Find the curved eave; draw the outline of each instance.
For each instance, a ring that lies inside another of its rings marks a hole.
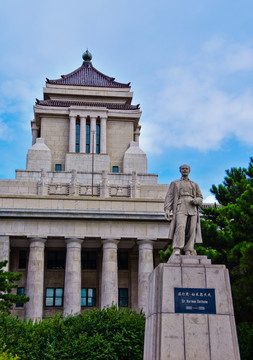
[[[114,88],[129,88],[131,83],[125,83],[115,82],[115,78],[107,76],[99,71],[90,63],[84,63],[81,67],[66,75],[62,75],[61,78],[53,80],[46,78],[46,83],[49,84],[72,86],[82,86],[97,87],[101,88],[105,87]]]

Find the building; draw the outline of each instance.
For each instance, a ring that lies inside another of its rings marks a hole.
[[[168,185],[158,185],[158,175],[147,173],[147,156],[139,147],[141,109],[137,105],[133,105],[130,84],[119,83],[95,69],[91,61],[92,57],[88,50],[83,55],[83,64],[76,70],[56,80],[46,79],[46,86],[43,90],[44,98],[36,101],[34,108],[34,119],[31,123],[32,133],[32,145],[28,150],[25,170],[16,170],[16,180],[0,180],[0,251],[1,260],[8,259],[9,270],[24,273],[18,289],[18,293],[25,292],[31,299],[25,306],[17,304],[13,313],[33,319],[39,319],[53,314],[57,311],[62,311],[66,314],[73,314],[94,306],[103,308],[113,303],[137,309],[146,308],[148,274],[160,261],[158,250],[167,248],[168,224],[164,218],[163,204]]]

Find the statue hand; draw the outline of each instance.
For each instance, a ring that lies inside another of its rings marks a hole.
[[[198,205],[199,202],[197,198],[194,198],[191,202],[192,204],[197,205]]]
[[[166,211],[165,214],[166,221],[167,219],[169,222],[170,218],[170,211]]]

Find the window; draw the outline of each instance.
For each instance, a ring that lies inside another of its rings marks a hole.
[[[118,269],[121,270],[127,270],[128,268],[128,253],[126,252],[118,252]]]
[[[62,169],[62,165],[60,164],[56,164],[55,167],[55,171],[61,171]]]
[[[18,287],[17,290],[17,295],[24,295],[24,287]],[[16,307],[22,307],[25,305],[23,303],[17,302],[16,305]]]
[[[82,288],[81,291],[81,306],[84,307],[89,307],[96,306],[96,289],[92,288],[88,289],[89,288]]]
[[[117,166],[113,166],[112,169],[113,174],[114,173],[118,173],[119,171],[119,167]]]
[[[65,251],[48,251],[47,254],[47,269],[65,269]]]
[[[19,253],[19,269],[26,269],[27,259],[27,251],[25,250],[20,250]]]
[[[86,122],[86,153],[90,153],[90,124],[87,124]]]
[[[84,269],[96,269],[97,253],[94,251],[82,251],[81,256],[81,268]]]
[[[76,146],[75,150],[77,154],[78,153],[80,152],[80,123],[77,119],[76,124]]]
[[[63,305],[63,288],[47,288],[46,291],[46,301],[45,303],[46,307],[62,307]]]
[[[96,153],[99,154],[100,152],[100,124],[96,124]]]
[[[126,288],[119,288],[118,291],[118,303],[120,307],[128,307],[128,289]]]

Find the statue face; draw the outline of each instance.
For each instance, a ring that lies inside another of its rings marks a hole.
[[[182,175],[183,176],[188,176],[190,172],[190,167],[187,165],[183,165],[180,167],[180,171]]]

